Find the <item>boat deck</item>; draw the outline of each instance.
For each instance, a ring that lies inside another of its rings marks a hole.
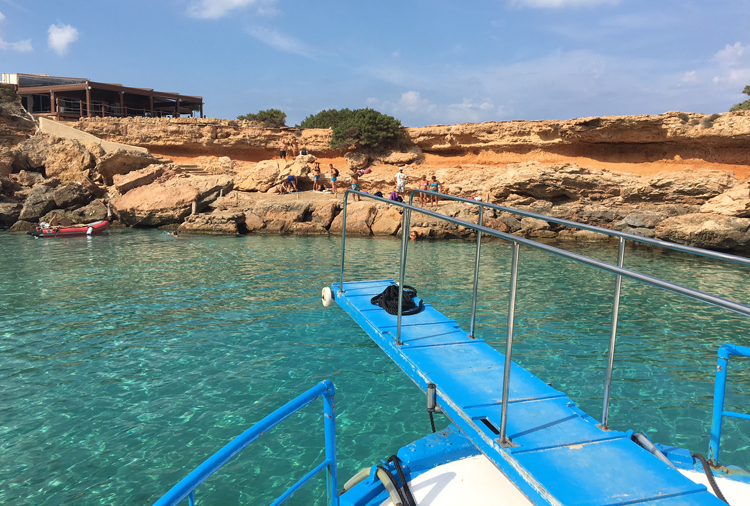
[[[370,299],[395,283],[391,280],[344,282],[344,292],[339,294],[339,283],[332,284],[337,302],[424,392],[429,382],[437,385],[437,403],[453,422],[533,503],[541,505],[610,505],[643,504],[663,506],[725,504],[710,493],[630,440],[630,433],[601,430],[594,419],[576,407],[570,399],[515,363],[512,364],[509,394],[507,433],[514,446],[503,448],[498,439],[501,417],[504,364],[504,356],[482,340],[470,338],[458,324],[426,303],[423,312],[402,318],[401,346],[396,345],[397,317],[370,303]]]

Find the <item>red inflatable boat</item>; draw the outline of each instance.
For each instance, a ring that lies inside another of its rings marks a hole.
[[[27,234],[37,237],[59,237],[78,236],[93,235],[101,233],[109,227],[110,223],[106,220],[102,220],[87,224],[41,228],[39,227],[32,231],[28,231]]]

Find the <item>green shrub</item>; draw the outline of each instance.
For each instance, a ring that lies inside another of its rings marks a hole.
[[[255,114],[250,113],[245,115],[238,116],[237,119],[251,121],[261,123],[268,128],[277,128],[286,126],[286,114],[280,110],[276,109],[270,109],[268,110],[262,110]]]
[[[23,114],[23,109],[21,105],[21,96],[17,94],[14,90],[8,88],[0,87],[0,112],[12,115],[19,115]]]
[[[731,107],[729,111],[732,112],[743,110],[750,110],[750,99],[746,100],[746,101],[736,104]],[[750,85],[744,87],[742,94],[750,95]]]
[[[689,120],[689,116],[685,113],[681,112],[677,114],[677,116],[683,123],[687,123]]]
[[[709,128],[713,127],[713,124],[716,119],[720,117],[720,115],[718,114],[713,114],[707,117],[704,117],[701,123],[704,128]]]
[[[329,143],[332,149],[339,150],[344,150],[351,146],[374,149],[387,146],[395,142],[402,133],[400,121],[392,117],[369,108],[353,110],[346,109],[340,110],[325,110],[315,115],[308,116],[299,126],[303,128],[332,128],[332,137]]]
[[[339,110],[331,109],[329,110],[324,110],[314,115],[311,115],[304,119],[298,126],[303,129],[308,128],[332,128],[341,123],[350,119],[355,113],[349,109],[345,109]]]

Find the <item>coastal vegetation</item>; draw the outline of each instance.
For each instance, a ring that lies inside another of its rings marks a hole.
[[[335,150],[346,149],[350,147],[376,149],[388,146],[398,139],[402,131],[401,121],[393,117],[369,108],[352,110],[348,109],[337,110],[333,109],[322,111],[314,115],[309,116],[298,126],[303,129],[314,128],[330,128],[333,136],[329,142],[331,148]]]
[[[286,113],[277,109],[270,109],[266,110],[262,110],[255,114],[250,113],[236,117],[239,120],[244,120],[262,123],[263,126],[269,128],[277,128],[286,126]]]
[[[730,108],[730,112],[733,112],[743,110],[750,110],[750,99],[749,99],[742,102],[734,105]],[[742,93],[750,96],[750,85],[746,85]]]

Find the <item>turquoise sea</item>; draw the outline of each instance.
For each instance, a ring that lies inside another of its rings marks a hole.
[[[277,407],[327,377],[335,382],[340,482],[431,431],[423,395],[337,306],[322,308],[319,289],[339,279],[340,238],[247,237],[172,237],[158,230],[112,230],[98,237],[36,240],[24,235],[0,233],[0,504],[150,504],[213,452]],[[725,343],[750,345],[749,319],[625,280],[610,417],[612,427],[647,432],[655,441],[707,452],[717,347]],[[600,418],[614,276],[521,248],[514,360],[567,394],[595,418]],[[322,404],[318,401],[259,440],[197,490],[199,504],[268,504],[323,458]],[[473,242],[445,241],[411,243],[407,281],[428,301],[468,329],[474,250]],[[637,246],[626,251],[626,266],[749,304],[748,269]],[[504,350],[510,246],[490,241],[483,248],[477,335]],[[396,278],[400,241],[391,239],[349,239],[347,280]],[[729,419],[725,423],[722,461],[750,467],[750,422]],[[734,360],[730,369],[726,409],[748,411],[750,395],[750,361]],[[615,246],[565,244],[569,249],[610,262],[617,258]],[[322,504],[322,477],[292,497],[291,504]]]

